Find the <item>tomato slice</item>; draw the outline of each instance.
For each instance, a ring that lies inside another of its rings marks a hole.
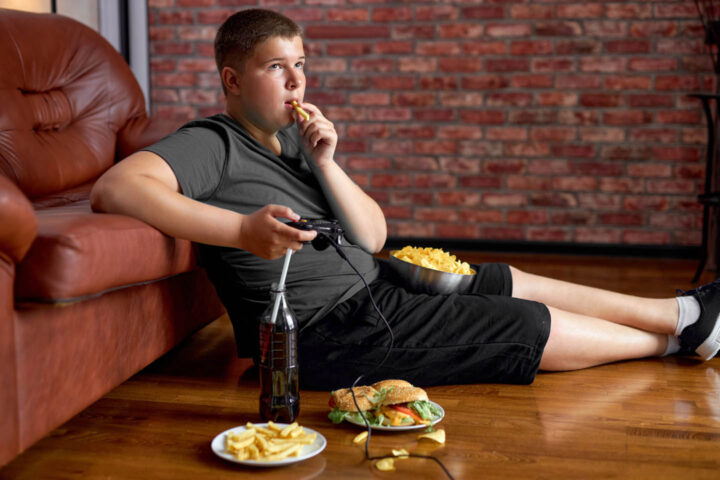
[[[426,421],[421,418],[418,414],[411,409],[405,406],[399,405],[390,405],[391,408],[402,413],[407,415],[414,419],[418,423],[426,423]]]
[[[330,408],[334,408],[335,404],[333,397],[331,396],[329,400],[328,404]]]

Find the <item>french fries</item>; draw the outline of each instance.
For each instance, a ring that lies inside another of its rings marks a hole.
[[[306,121],[310,119],[310,115],[302,108],[301,108],[297,102],[297,101],[293,100],[291,103],[294,108]]]
[[[303,446],[312,444],[316,437],[316,433],[307,433],[302,426],[295,422],[285,427],[276,424],[272,422],[268,422],[267,428],[248,422],[244,431],[227,433],[225,444],[226,451],[240,460],[275,461],[294,456],[299,456]]]
[[[420,266],[450,273],[467,274],[471,275],[476,273],[468,263],[459,260],[453,255],[441,249],[422,247],[406,246],[399,250],[394,251],[390,253],[397,258]]]

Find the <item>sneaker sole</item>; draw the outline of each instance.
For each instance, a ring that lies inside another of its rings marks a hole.
[[[720,316],[716,321],[713,330],[703,343],[697,347],[696,352],[700,357],[707,361],[713,358],[718,351],[720,351]]]

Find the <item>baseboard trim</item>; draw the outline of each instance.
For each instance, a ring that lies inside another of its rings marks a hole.
[[[484,251],[518,253],[532,253],[582,255],[592,255],[618,257],[673,258],[686,259],[699,259],[701,255],[701,247],[695,246],[639,245],[544,242],[514,241],[501,241],[466,239],[452,239],[395,237],[388,239],[385,245],[385,249],[396,249],[409,245],[439,248],[451,251]]]

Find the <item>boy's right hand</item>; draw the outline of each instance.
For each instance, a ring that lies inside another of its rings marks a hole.
[[[283,218],[293,221],[299,220],[300,216],[295,213],[288,207],[277,205],[268,205],[253,213],[244,216],[240,225],[239,247],[264,259],[272,260],[284,256],[288,248],[296,251],[302,248],[302,243],[311,241],[317,236],[317,231],[303,231],[286,225],[277,219]]]

